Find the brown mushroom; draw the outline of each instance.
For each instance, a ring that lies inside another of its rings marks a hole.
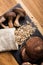
[[[42,61],[40,65],[43,65],[43,63]]]
[[[2,15],[0,18],[0,25],[4,28],[8,28],[8,26],[6,26],[1,22],[4,22],[6,20]]]
[[[24,63],[21,64],[23,65],[32,65],[32,64],[28,62],[24,62]]]
[[[5,17],[8,18],[9,22],[8,20],[8,24],[9,28],[12,28],[13,26],[13,18],[17,16],[16,15],[14,12],[9,12],[5,14]]]
[[[18,19],[19,21],[20,15],[17,15],[16,20],[14,22],[14,26],[19,27],[20,25]]]
[[[25,17],[26,15],[25,11],[21,8],[18,8],[18,7],[13,10],[13,11],[18,14],[18,13],[23,14],[24,14]]]
[[[34,37],[30,38],[28,41],[27,39],[26,46],[26,51],[31,60],[31,62],[36,62],[40,59],[43,58],[43,40],[39,37]]]
[[[25,46],[23,46],[20,51],[21,56],[24,62],[25,60],[25,62],[29,61],[29,58],[25,51],[26,50]]]
[[[18,14],[17,15],[15,22],[14,20],[14,26],[20,27],[18,26],[20,26],[19,19],[20,17],[24,17],[26,15],[24,10],[21,8],[16,8],[15,7],[14,12]]]

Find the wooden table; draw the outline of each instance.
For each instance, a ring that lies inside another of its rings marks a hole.
[[[3,52],[5,53],[0,53],[0,65],[19,65],[16,60],[12,55],[10,52]],[[17,4],[18,3],[14,0],[0,0],[0,16],[4,14],[6,12]]]
[[[43,8],[43,6],[42,5],[40,6],[40,5],[43,1],[41,1],[41,3],[38,2],[36,2],[36,0],[16,0],[17,1],[17,3],[20,3],[21,6],[22,6],[23,9],[24,9],[27,15],[29,16],[30,19],[32,20],[32,21],[37,27],[40,32],[43,35],[43,15],[42,14],[43,14],[43,11],[42,10],[43,10],[43,9],[40,9],[41,7],[42,6],[42,8]],[[38,6],[37,4],[39,4],[39,7]],[[40,0],[37,0],[37,1],[40,1]],[[34,2],[35,1],[35,2]],[[37,6],[36,5],[37,5]],[[40,7],[40,8],[39,7]],[[42,12],[41,12],[42,11]]]
[[[43,0],[22,0],[22,1],[24,4],[33,15],[39,22],[43,28]]]
[[[13,56],[8,52],[3,52],[5,53],[0,53],[0,65],[19,65]]]
[[[0,0],[0,16],[4,14],[6,12],[17,4],[16,0]]]
[[[34,0],[22,0],[22,1],[24,4],[33,15],[39,22],[43,28],[43,0],[36,0],[38,1]],[[0,53],[0,65],[19,65],[15,59],[10,53],[11,52],[6,52],[4,53]],[[20,3],[20,0],[16,0],[18,1],[14,0],[0,0],[0,17],[2,15],[10,9],[17,4],[17,1]]]

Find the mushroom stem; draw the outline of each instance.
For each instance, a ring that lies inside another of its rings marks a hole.
[[[2,22],[0,25],[4,28],[8,28],[8,26],[5,26]]]
[[[13,18],[17,16],[16,15],[14,12],[10,11],[11,12],[6,13],[5,17],[8,18],[9,22],[8,20],[8,24],[9,28],[12,28],[13,26]]]
[[[12,28],[13,27],[13,23],[12,22],[13,18],[10,17],[9,20],[8,24],[9,28]]]
[[[21,14],[17,15],[16,20],[14,22],[14,26],[19,27],[20,26],[19,21],[20,15]]]
[[[3,16],[1,17],[0,18],[0,25],[4,28],[8,28],[8,26],[6,26],[1,22],[4,22],[6,20]]]

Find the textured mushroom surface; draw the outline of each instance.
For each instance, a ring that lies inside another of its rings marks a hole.
[[[18,14],[21,14],[21,16],[26,16],[26,15],[25,11],[21,8],[14,8],[16,9],[12,10]]]
[[[34,37],[30,38],[28,41],[27,39],[26,46],[26,51],[29,57],[31,58],[32,62],[35,62],[40,59],[43,58],[43,40],[39,37]]]
[[[29,58],[25,51],[26,51],[26,50],[25,46],[21,48],[20,52],[22,60],[26,62],[27,60],[28,62]]]

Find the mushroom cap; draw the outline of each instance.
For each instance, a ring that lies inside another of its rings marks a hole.
[[[15,8],[13,11],[21,15],[22,16],[26,16],[26,15],[25,11],[21,8]]]
[[[43,63],[42,61],[40,65],[43,65]]]
[[[20,51],[21,56],[24,62],[25,61],[29,61],[30,60],[28,56],[25,51],[26,51],[26,50],[25,46],[23,46]]]
[[[7,12],[5,15],[5,17],[16,17],[16,16],[15,12]]]
[[[4,22],[6,19],[2,16],[0,16],[0,23]]]
[[[21,64],[23,65],[32,65],[32,64],[28,62],[24,62],[24,63]]]
[[[37,60],[41,59],[42,57],[43,59],[43,40],[39,37],[34,37],[30,38],[28,41],[27,39],[26,46],[26,51],[28,55],[29,55],[31,59],[34,59],[34,61]]]

